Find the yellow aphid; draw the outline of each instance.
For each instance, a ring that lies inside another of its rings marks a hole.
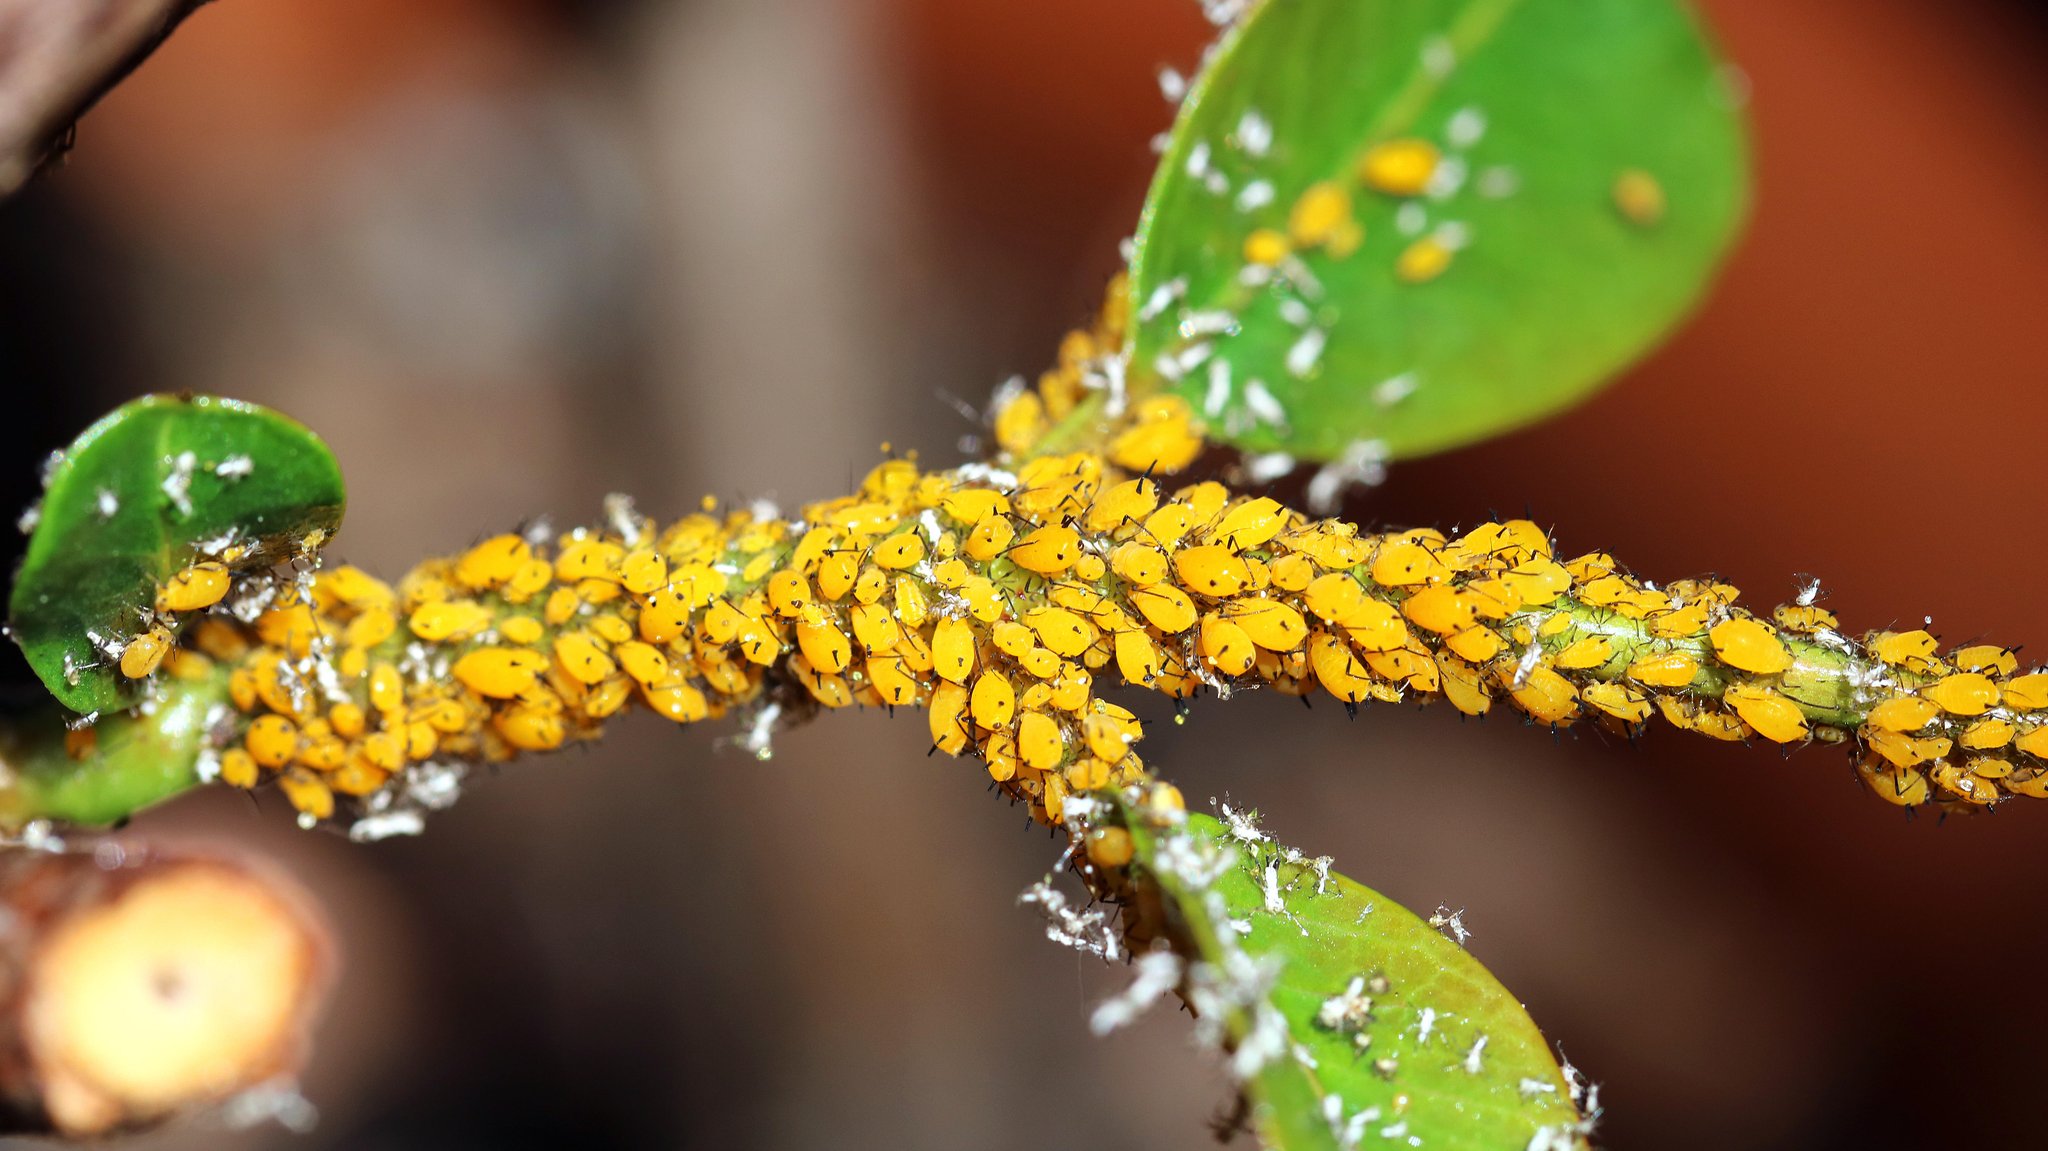
[[[1169,635],[1184,632],[1194,625],[1197,613],[1191,599],[1178,588],[1168,584],[1138,589],[1130,593],[1131,603],[1153,627]]]
[[[1649,173],[1640,169],[1626,169],[1617,176],[1612,187],[1611,194],[1615,208],[1624,220],[1639,227],[1650,227],[1660,222],[1666,211],[1666,197],[1661,184]]]
[[[500,647],[483,647],[469,652],[455,662],[452,671],[458,680],[477,694],[493,699],[509,699],[531,688],[548,665],[547,657],[529,650]]]
[[[312,641],[322,634],[321,627],[308,604],[294,602],[265,611],[257,620],[256,627],[259,638],[267,645],[288,650],[293,657],[302,658],[309,654]]]
[[[537,751],[551,750],[560,746],[566,739],[566,726],[560,712],[548,707],[522,703],[493,714],[492,727],[509,745],[522,750]]]
[[[880,566],[869,565],[863,567],[856,578],[853,591],[853,597],[860,605],[874,605],[878,603],[889,586],[889,576]]]
[[[1065,780],[1057,776],[1051,776],[1044,780],[1041,802],[1044,822],[1057,826],[1062,820],[1066,799],[1069,793]]]
[[[631,679],[643,686],[652,686],[669,678],[670,666],[667,656],[651,645],[635,641],[629,641],[618,646],[613,654],[618,663]]]
[[[1072,572],[1072,578],[1091,584],[1100,581],[1106,572],[1106,564],[1100,556],[1092,552],[1084,551],[1077,559]]]
[[[1475,621],[1475,613],[1471,602],[1456,588],[1441,584],[1422,588],[1411,595],[1402,603],[1402,613],[1409,621],[1426,630],[1440,634],[1448,634],[1471,626]]]
[[[553,565],[543,560],[533,559],[522,564],[499,590],[502,597],[508,602],[522,604],[527,602],[553,582]]]
[[[1008,679],[998,672],[988,671],[978,677],[973,684],[971,696],[971,712],[975,721],[980,727],[993,730],[1007,727],[1013,717],[1016,701],[1014,691]]]
[[[1407,587],[1447,580],[1452,573],[1433,551],[1422,544],[1411,540],[1392,540],[1382,545],[1374,556],[1370,568],[1370,574],[1375,583],[1390,587]]]
[[[931,642],[931,649],[935,671],[941,678],[956,683],[965,683],[973,671],[976,661],[976,637],[974,628],[964,620],[949,617],[940,619],[935,626]]]
[[[2048,673],[2036,673],[2010,679],[2003,685],[2002,694],[2005,705],[2018,710],[2037,710],[2048,708]]]
[[[324,820],[332,817],[335,807],[332,789],[319,778],[305,771],[293,770],[281,774],[277,781],[279,787],[293,807],[305,818]]]
[[[1289,256],[1290,248],[1287,236],[1272,227],[1253,230],[1244,240],[1242,255],[1247,264],[1266,266],[1277,265]]]
[[[1038,528],[1029,533],[1007,553],[1012,561],[1026,570],[1045,576],[1057,575],[1071,567],[1079,553],[1079,535],[1073,529],[1058,523]]]
[[[1148,686],[1161,669],[1160,648],[1145,633],[1134,628],[1117,632],[1114,638],[1114,650],[1119,672],[1127,682]]]
[[[1238,551],[1257,548],[1273,538],[1286,525],[1285,510],[1279,502],[1267,496],[1240,503],[1228,510],[1208,535],[1213,542]]]
[[[1894,732],[1907,732],[1920,730],[1939,716],[1941,710],[1932,701],[1915,696],[1889,698],[1873,707],[1866,717],[1866,723],[1871,727]]]
[[[1739,617],[1726,620],[1710,629],[1709,639],[1721,661],[1736,669],[1762,675],[1777,674],[1790,667],[1793,661],[1790,651],[1771,628],[1753,619]]]
[[[919,693],[918,684],[905,668],[902,658],[892,653],[870,655],[864,664],[865,674],[884,704],[891,706],[904,706],[916,702]]]
[[[675,723],[691,723],[701,721],[709,715],[709,708],[703,692],[688,682],[678,679],[672,679],[643,690],[643,697],[650,710]]]
[[[615,580],[619,565],[625,554],[625,548],[609,541],[595,538],[583,538],[567,541],[557,555],[555,564],[556,578],[565,583],[572,583],[586,579]]]
[[[502,534],[485,540],[472,548],[456,561],[453,573],[456,582],[473,591],[491,590],[510,581],[532,558],[531,548],[525,539],[515,534]]]
[[[1106,714],[1091,714],[1084,718],[1082,731],[1089,750],[1097,757],[1109,763],[1115,763],[1123,759],[1128,752],[1129,745],[1136,737],[1135,725],[1128,729],[1124,725]]]
[[[1010,501],[1001,493],[990,489],[960,488],[949,492],[939,503],[940,510],[959,523],[970,528],[993,516],[1007,515],[1011,509]]]
[[[1050,684],[1043,682],[1031,682],[1018,697],[1016,706],[1019,712],[1045,708],[1050,705],[1052,693]]]
[[[451,600],[426,604],[415,610],[408,621],[414,635],[430,642],[447,642],[470,638],[490,628],[495,618],[491,610],[480,604],[468,601]]]
[[[1433,235],[1419,238],[1406,247],[1396,258],[1395,273],[1401,281],[1411,284],[1426,283],[1442,275],[1449,268],[1455,251],[1441,239]]]
[[[1870,638],[1869,643],[1871,654],[1884,663],[1895,666],[1906,666],[1933,659],[1940,645],[1934,636],[1921,629],[1902,633],[1880,632]]]
[[[926,552],[923,538],[914,531],[907,531],[889,537],[873,546],[869,555],[877,565],[886,570],[903,570],[914,566],[925,558]]]
[[[1839,621],[1832,613],[1815,605],[1787,604],[1774,608],[1773,619],[1781,629],[1797,633],[1809,634],[1823,630],[1831,630],[1839,627]]]
[[[986,563],[1001,554],[1010,544],[1015,537],[1015,528],[1008,518],[998,515],[990,515],[975,525],[963,546],[963,551],[972,559]]]
[[[2015,745],[2019,750],[2041,759],[2048,759],[2048,726],[2026,729],[2016,738]]]
[[[1858,762],[1857,769],[1867,788],[1880,798],[1903,807],[1913,807],[1927,802],[1930,797],[1930,790],[1924,774],[1916,770],[1890,768],[1882,763]]]
[[[1053,682],[1051,696],[1053,705],[1063,711],[1077,712],[1089,702],[1092,679],[1091,675],[1076,663],[1068,662],[1062,664],[1058,678]]]
[[[1895,765],[1902,767],[1911,767],[1938,759],[1948,754],[1952,748],[1952,741],[1946,737],[1932,737],[1916,738],[1909,735],[1866,727],[1861,732],[1867,747]]]
[[[1699,666],[1696,659],[1682,652],[1651,653],[1638,658],[1630,664],[1627,674],[1630,679],[1647,686],[1669,688],[1677,688],[1689,685],[1699,673]]]
[[[935,746],[951,755],[958,755],[966,748],[972,733],[966,719],[970,693],[958,683],[942,682],[934,690],[929,704],[928,719],[930,732]]]
[[[557,637],[552,645],[556,659],[565,672],[578,682],[587,685],[594,684],[613,674],[617,669],[615,662],[589,635],[581,632],[570,632]]]
[[[1965,672],[1948,675],[1922,691],[1922,695],[1949,714],[1959,716],[1978,716],[1998,704],[2000,695],[1997,683],[1980,673]]]
[[[997,649],[1013,658],[1020,658],[1036,644],[1036,638],[1028,627],[1014,620],[1001,620],[990,629],[990,638]]]
[[[1607,636],[1591,635],[1578,639],[1559,652],[1553,661],[1556,667],[1567,670],[1581,670],[1597,667],[1609,661],[1613,655],[1613,643]]]
[[[1237,595],[1251,583],[1251,572],[1244,559],[1223,545],[1202,545],[1182,549],[1173,556],[1173,566],[1179,585],[1189,591],[1212,598],[1221,599]]]
[[[1357,610],[1366,599],[1364,589],[1356,580],[1346,573],[1330,573],[1315,578],[1305,589],[1303,601],[1308,610],[1326,622],[1337,622]]]
[[[1501,581],[1521,599],[1523,606],[1534,608],[1548,605],[1571,587],[1571,576],[1562,565],[1551,559],[1544,557],[1526,561],[1500,576]]]
[[[1205,444],[1191,408],[1178,395],[1153,396],[1140,403],[1135,410],[1132,423],[1112,440],[1108,453],[1109,459],[1118,466],[1132,471],[1172,473],[1188,467],[1201,453]]]
[[[259,778],[258,765],[248,751],[240,747],[230,747],[221,752],[219,762],[220,778],[231,786],[247,789],[255,787]]]
[[[1308,642],[1309,665],[1317,680],[1333,696],[1342,702],[1354,703],[1373,698],[1375,685],[1366,666],[1350,648],[1330,633],[1318,632]]]
[[[818,591],[828,602],[839,602],[853,589],[860,568],[859,555],[855,552],[848,550],[828,554],[820,559],[817,580]]]
[[[404,707],[403,682],[396,668],[388,663],[378,663],[371,669],[369,685],[369,699],[372,708],[379,712],[388,712]]]
[[[1158,503],[1158,485],[1148,479],[1139,478],[1120,482],[1104,490],[1090,506],[1084,518],[1084,526],[1092,533],[1108,533],[1125,526],[1139,524],[1156,510]]]
[[[1958,745],[1966,749],[1980,751],[1997,749],[2011,743],[2015,734],[2015,725],[2005,720],[1987,717],[1969,726],[1958,738]]]
[[[1036,393],[1024,391],[996,412],[993,429],[998,446],[1005,452],[1018,455],[1025,454],[1045,431],[1045,415],[1043,403]]]
[[[1445,639],[1445,647],[1459,657],[1474,664],[1483,664],[1498,656],[1506,645],[1498,633],[1483,625],[1475,625],[1458,631]]]
[[[1995,645],[1975,645],[1962,648],[1953,653],[1951,661],[1960,671],[1984,673],[2001,676],[2009,676],[2016,672],[2018,667],[2018,657],[2011,651]]]
[[[155,602],[156,609],[163,613],[199,611],[212,606],[224,597],[232,582],[226,565],[212,561],[202,561],[174,574],[158,591]]]
[[[151,627],[130,639],[122,649],[119,661],[119,669],[126,678],[135,679],[146,677],[157,670],[174,643],[174,636],[161,625]]]
[[[464,708],[452,699],[427,700],[414,708],[408,713],[410,719],[425,723],[435,731],[446,734],[458,733],[466,729],[468,720]],[[337,705],[333,718],[335,731],[343,736],[352,736],[351,732],[344,730],[340,717],[341,705]]]
[[[1997,799],[1998,790],[1994,784],[1977,778],[1954,763],[1944,762],[1933,765],[1929,772],[1929,778],[1936,786],[1966,803],[1981,805],[1988,805]]]
[[[638,614],[637,627],[641,638],[654,645],[666,645],[682,635],[690,622],[692,611],[682,597],[671,589],[654,592]]]
[[[1509,683],[1509,695],[1520,708],[1538,722],[1553,725],[1567,721],[1577,713],[1576,691],[1571,682],[1552,669],[1539,665],[1529,668],[1519,684]]]
[[[792,619],[799,618],[812,603],[810,583],[801,571],[784,569],[770,574],[766,586],[770,606],[781,618]]]
[[[539,620],[528,616],[511,616],[498,621],[498,631],[500,636],[509,642],[524,646],[536,644],[543,636],[545,630]]]
[[[1228,676],[1240,676],[1249,672],[1256,658],[1256,650],[1250,638],[1241,627],[1214,613],[1202,618],[1198,639],[1198,652],[1213,666]]]
[[[666,559],[651,547],[641,547],[628,552],[620,562],[618,573],[619,582],[626,591],[635,595],[646,595],[668,584],[668,565]]]
[[[1710,612],[1710,605],[1704,602],[1692,602],[1678,608],[1654,613],[1647,618],[1648,630],[1653,637],[1667,639],[1689,638],[1706,630]]]
[[[300,739],[298,728],[292,721],[280,715],[271,714],[258,717],[251,724],[244,738],[245,747],[256,763],[268,768],[280,768],[291,762],[298,754]]]
[[[1402,197],[1414,197],[1425,191],[1440,162],[1440,151],[1430,141],[1413,138],[1402,138],[1379,143],[1369,148],[1359,163],[1358,176],[1367,186],[1384,194]]]
[[[1296,201],[1289,214],[1288,231],[1292,242],[1301,247],[1315,247],[1327,242],[1350,215],[1350,198],[1348,192],[1336,181],[1324,181],[1311,185]]]
[[[250,647],[249,639],[241,630],[219,619],[200,619],[186,633],[187,639],[196,649],[213,658],[225,662],[238,661],[246,655]]]
[[[1025,614],[1024,623],[1047,649],[1061,656],[1078,656],[1094,642],[1095,631],[1079,617],[1061,607],[1033,609]]]
[[[1352,645],[1364,652],[1384,651],[1400,647],[1408,642],[1409,634],[1406,624],[1393,606],[1376,599],[1364,598],[1350,614],[1336,621]]]
[[[582,601],[574,589],[569,587],[557,587],[550,595],[543,607],[543,620],[548,626],[559,627],[575,616],[582,609]]]
[[[1059,657],[1053,652],[1043,647],[1035,647],[1019,658],[1019,664],[1027,673],[1042,680],[1049,680],[1057,676],[1060,663]],[[1050,689],[1046,688],[1048,701]]]
[[[959,592],[973,617],[984,622],[992,622],[999,618],[1005,609],[1006,601],[1004,594],[986,577],[974,575],[961,585]]]
[[[1298,593],[1306,590],[1318,576],[1318,570],[1313,562],[1300,553],[1290,552],[1276,558],[1271,566],[1272,586],[1284,592]]]
[[[1596,682],[1583,687],[1579,693],[1584,702],[1613,717],[1629,724],[1641,724],[1647,720],[1651,711],[1651,705],[1643,694],[1621,683],[1607,682]]]
[[[1090,830],[1085,840],[1085,851],[1089,862],[1098,868],[1112,870],[1126,867],[1134,856],[1134,845],[1128,830],[1118,827],[1101,827]]]
[[[894,602],[897,616],[905,628],[915,631],[923,626],[929,614],[929,603],[919,583],[912,576],[898,576],[894,585]]]
[[[1136,587],[1148,587],[1166,578],[1168,563],[1165,553],[1154,547],[1134,541],[1120,545],[1111,553],[1111,565],[1118,577]]]
[[[359,609],[375,605],[388,605],[395,599],[391,587],[355,566],[344,565],[323,570],[316,575],[315,596],[325,605],[343,605]]]
[[[1194,516],[1186,504],[1175,502],[1161,507],[1145,519],[1140,537],[1160,549],[1169,550],[1176,548],[1195,523]]]
[[[1019,755],[1025,765],[1040,770],[1050,770],[1057,767],[1064,755],[1063,735],[1059,724],[1043,712],[1029,711],[1019,717],[1016,740]]]
[[[1237,625],[1259,647],[1273,651],[1291,651],[1300,647],[1307,637],[1307,625],[1301,614],[1287,604],[1271,599],[1242,598],[1225,603],[1222,612],[1224,617]]]
[[[1768,688],[1747,684],[1732,684],[1723,693],[1723,702],[1763,738],[1780,743],[1786,743],[1805,738],[1808,733],[1808,721],[1796,704],[1782,694]]]

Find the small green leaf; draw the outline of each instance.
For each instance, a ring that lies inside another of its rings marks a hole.
[[[217,673],[198,680],[169,679],[151,712],[120,712],[100,718],[75,756],[67,745],[65,721],[69,714],[47,700],[31,710],[0,712],[0,829],[15,831],[30,820],[46,819],[79,826],[105,826],[200,783],[195,764],[212,714],[227,703],[226,677]]]
[[[1184,105],[1140,221],[1129,286],[1136,323],[1129,377],[1137,390],[1170,383],[1207,417],[1213,436],[1240,448],[1330,462],[1358,443],[1394,458],[1427,453],[1494,435],[1568,406],[1649,348],[1690,309],[1732,239],[1746,206],[1746,147],[1736,96],[1688,10],[1675,0],[1264,0],[1226,38]],[[1264,267],[1247,272],[1246,240],[1256,228],[1289,233],[1291,210],[1318,184],[1342,191],[1363,234],[1354,251],[1300,243],[1263,284]],[[1361,179],[1361,161],[1375,144],[1425,140],[1441,153],[1427,192],[1394,195]],[[1425,239],[1456,251],[1435,279],[1407,283],[1396,269],[1405,251]],[[1618,206],[1627,187],[1648,210],[1632,221]]]
[[[1267,1146],[1288,1151],[1347,1146],[1346,1129],[1363,1133],[1365,1146],[1418,1146],[1446,1151],[1518,1151],[1583,1147],[1581,1118],[1565,1075],[1518,1001],[1463,948],[1393,901],[1309,861],[1284,862],[1272,843],[1239,843],[1213,818],[1195,815],[1182,826],[1148,826],[1142,813],[1125,809],[1137,854],[1131,873],[1140,889],[1155,888],[1157,901],[1141,895],[1134,907],[1158,906],[1161,931],[1191,963],[1190,998],[1197,1012],[1224,1013],[1238,1060],[1250,1045],[1270,1051],[1244,1084],[1252,1127]]]
[[[79,713],[110,712],[134,702],[136,691],[92,637],[120,643],[142,630],[161,581],[227,540],[242,546],[229,566],[244,569],[274,565],[317,546],[339,526],[346,500],[339,467],[325,445],[306,428],[275,412],[245,402],[209,397],[150,396],[128,403],[89,428],[54,463],[23,564],[16,576],[9,603],[10,631],[37,673],[61,703]]]

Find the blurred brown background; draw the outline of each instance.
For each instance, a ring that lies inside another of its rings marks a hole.
[[[0,433],[7,507],[30,499],[35,460],[111,405],[147,390],[208,389],[279,406],[325,434],[354,487],[341,557],[387,572],[541,513],[574,523],[616,489],[667,515],[707,493],[797,501],[842,490],[888,440],[946,462],[971,426],[948,403],[1045,364],[1061,331],[1089,313],[1150,173],[1145,138],[1168,122],[1152,69],[1191,64],[1206,31],[1191,0],[584,0],[220,0],[83,124],[75,158],[0,211]],[[985,795],[973,764],[926,758],[924,724],[863,713],[787,735],[768,764],[643,717],[596,749],[519,766],[478,785],[422,839],[355,848],[233,794],[200,794],[138,822],[136,833],[233,837],[280,857],[328,902],[352,960],[305,1088],[324,1116],[312,1135],[186,1127],[139,1147],[1179,1148],[1201,1146],[1223,1082],[1170,1010],[1104,1042],[1086,1036],[1085,1012],[1124,976],[1049,945],[1013,896],[1050,865],[1055,846]],[[1263,808],[1277,833],[1417,908],[1464,907],[1476,950],[1605,1092],[1604,1142],[1617,1148],[2037,1147],[2048,1004],[2035,988],[2048,945],[2048,812],[1911,824],[1861,793],[1838,753],[1715,746],[1658,729],[1639,747],[1383,707],[1359,718],[1256,695],[1155,729],[1150,754],[1196,798],[1232,793]],[[1720,0],[1707,10],[1755,89],[1761,210],[1711,306],[1671,346],[1580,412],[1494,443],[1403,467],[1351,509],[1369,522],[1454,524],[1527,506],[1573,549],[1607,548],[1653,579],[1717,570],[1769,604],[1814,572],[1851,629],[1931,617],[1946,640],[2048,638],[2040,447],[2048,421],[2048,240],[2041,24],[1995,0]]]

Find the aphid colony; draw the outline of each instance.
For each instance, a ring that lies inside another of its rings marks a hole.
[[[1012,474],[981,467],[925,474],[907,459],[881,463],[853,495],[807,507],[799,520],[696,513],[664,529],[632,515],[546,543],[506,534],[418,568],[393,587],[347,566],[292,584],[247,625],[225,610],[232,580],[210,563],[177,574],[160,591],[162,617],[187,622],[171,673],[197,676],[222,663],[240,720],[217,760],[221,777],[242,788],[273,778],[303,814],[327,819],[339,795],[369,797],[410,766],[433,760],[496,761],[597,736],[604,721],[632,703],[684,724],[743,708],[923,707],[936,748],[979,757],[994,780],[1055,824],[1069,795],[1146,780],[1136,717],[1095,690],[1103,674],[1180,699],[1259,683],[1296,696],[1324,690],[1344,703],[1442,697],[1462,713],[1481,716],[1503,700],[1545,726],[1585,717],[1630,732],[1653,715],[1719,739],[1855,741],[1863,776],[1880,796],[1903,805],[1987,806],[2011,794],[2048,795],[2048,674],[2021,674],[2010,651],[1978,645],[1942,656],[1927,632],[1877,633],[1860,645],[1841,636],[1825,609],[1792,603],[1765,622],[1735,605],[1736,589],[1710,580],[1649,587],[1599,553],[1559,561],[1544,531],[1524,520],[1485,524],[1452,538],[1427,528],[1373,536],[1205,481],[1172,492],[1085,453],[1039,457]],[[123,670],[146,676],[169,644],[151,639],[150,656]]]

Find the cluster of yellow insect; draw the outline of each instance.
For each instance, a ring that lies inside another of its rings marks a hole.
[[[546,542],[506,534],[418,568],[392,587],[350,566],[322,571],[283,592],[247,625],[225,609],[233,579],[210,563],[179,573],[162,588],[157,607],[173,622],[194,613],[170,670],[182,675],[225,664],[240,726],[218,763],[226,781],[246,788],[272,777],[303,813],[327,819],[339,795],[370,796],[411,765],[432,760],[496,761],[597,736],[604,720],[635,702],[680,724],[774,703],[784,714],[857,705],[924,708],[938,749],[980,757],[991,777],[1046,822],[1059,822],[1069,795],[1146,780],[1136,717],[1097,692],[1100,675],[1181,698],[1256,683],[1296,696],[1322,690],[1347,703],[1438,697],[1475,716],[1504,700],[1545,726],[1586,718],[1631,731],[1658,712],[1675,725],[1722,739],[1853,741],[1872,789],[1895,803],[1983,807],[2011,794],[2048,795],[2048,674],[2021,675],[2012,652],[1978,645],[1943,656],[1927,632],[1881,633],[1853,642],[1819,606],[1789,604],[1764,621],[1735,605],[1736,589],[1708,579],[1651,587],[1599,553],[1559,560],[1546,533],[1528,520],[1488,523],[1454,537],[1426,529],[1374,535],[1205,482],[1172,491],[1085,452],[1042,456],[1009,473],[983,467],[924,473],[909,459],[881,463],[852,495],[806,507],[797,520],[707,510],[664,528],[632,516]]]
[[[1354,212],[1351,187],[1345,181],[1329,180],[1312,184],[1291,204],[1285,229],[1264,227],[1253,230],[1242,244],[1242,257],[1249,266],[1276,267],[1297,252],[1320,251],[1341,260],[1359,249],[1366,230]],[[1367,149],[1356,165],[1356,182],[1369,191],[1392,201],[1411,200],[1428,192],[1444,158],[1436,144],[1418,137],[1385,140]],[[1415,239],[1400,252],[1395,261],[1395,274],[1406,283],[1422,283],[1437,278],[1449,267],[1456,249],[1440,235],[1432,234]]]

